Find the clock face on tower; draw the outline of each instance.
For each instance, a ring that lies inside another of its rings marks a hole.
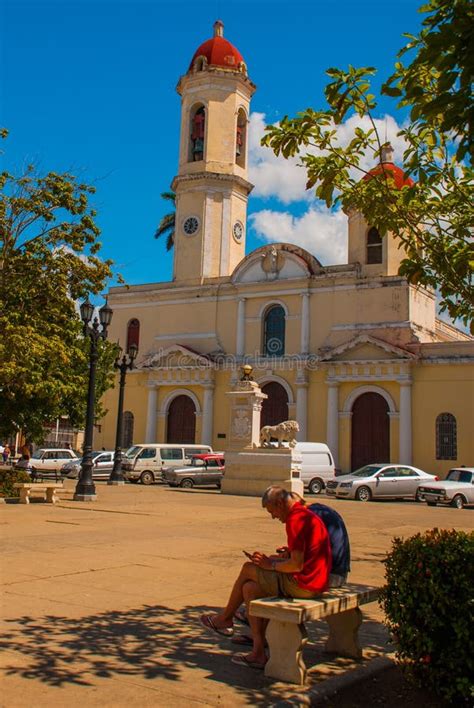
[[[185,234],[189,236],[194,234],[198,231],[199,227],[199,221],[198,217],[194,216],[189,216],[184,220],[183,225],[183,230]]]
[[[242,224],[240,221],[236,221],[233,226],[233,236],[235,240],[239,243],[242,241],[244,233],[244,229]]]

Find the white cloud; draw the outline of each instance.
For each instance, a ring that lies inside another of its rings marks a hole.
[[[284,242],[294,244],[306,249],[320,260],[323,265],[347,263],[347,218],[341,210],[332,213],[324,207],[320,208],[312,206],[301,216],[297,218],[288,212],[280,212],[267,209],[251,214],[249,218],[258,237],[268,242]]]
[[[252,113],[250,117],[249,134],[249,177],[255,188],[252,194],[258,197],[275,197],[285,204],[299,201],[314,200],[314,190],[306,191],[305,186],[307,177],[305,169],[299,165],[300,158],[296,157],[288,159],[276,156],[270,148],[260,146],[260,141],[264,134],[266,122],[265,113]],[[392,116],[387,115],[382,119],[375,119],[375,124],[382,141],[387,140],[391,142],[395,152],[395,159],[401,160],[405,146],[404,140],[397,135],[401,128]],[[371,125],[368,117],[360,118],[356,114],[340,125],[335,127],[337,131],[339,143],[343,146],[347,145],[354,136],[355,127],[360,127],[364,130],[370,129]],[[375,162],[373,154],[369,151],[361,162],[361,168],[367,170],[374,166]],[[317,150],[313,148],[305,148],[304,152],[318,154]],[[353,170],[353,177],[363,176],[358,170]]]

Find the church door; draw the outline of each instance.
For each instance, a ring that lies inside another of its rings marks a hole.
[[[191,398],[186,395],[178,395],[171,403],[168,410],[167,423],[167,443],[195,444],[196,411],[195,406]]]
[[[262,391],[269,397],[262,402],[261,427],[268,425],[275,425],[288,420],[288,396],[284,387],[277,382],[269,382],[262,387]]]
[[[351,469],[353,471],[367,464],[390,461],[390,425],[388,413],[389,409],[386,401],[380,394],[369,392],[359,396],[354,403],[352,409]]]

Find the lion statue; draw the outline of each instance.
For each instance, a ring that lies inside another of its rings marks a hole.
[[[274,426],[263,426],[260,432],[260,447],[271,447],[271,438],[276,438],[278,441],[278,448],[283,447],[283,441],[287,441],[291,449],[296,445],[296,435],[299,431],[299,426],[297,421],[289,420]]]

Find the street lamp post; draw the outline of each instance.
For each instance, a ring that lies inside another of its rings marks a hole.
[[[93,469],[92,451],[93,447],[93,434],[95,403],[95,378],[98,355],[98,343],[100,339],[107,339],[107,330],[112,318],[113,311],[106,303],[99,311],[99,319],[95,316],[92,322],[95,307],[89,302],[81,303],[80,310],[84,336],[90,338],[89,377],[86,416],[85,436],[80,476],[73,497],[75,501],[94,501],[97,497],[92,475]]]
[[[124,392],[127,370],[134,369],[134,361],[138,353],[138,349],[137,345],[133,344],[128,348],[128,353],[124,354],[121,360],[119,354],[114,363],[114,367],[120,371],[119,394],[115,448],[113,469],[108,482],[109,485],[119,485],[124,484],[124,479],[122,473],[122,456],[123,434],[123,414]]]

